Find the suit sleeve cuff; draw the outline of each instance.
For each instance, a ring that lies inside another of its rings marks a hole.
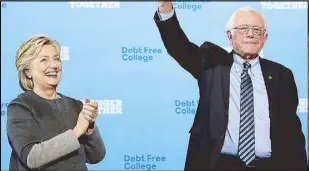
[[[171,16],[172,18],[175,12],[175,9],[173,8],[171,12],[167,13],[163,13],[159,12],[159,8],[157,11],[158,16],[160,21],[165,21],[171,18]]]

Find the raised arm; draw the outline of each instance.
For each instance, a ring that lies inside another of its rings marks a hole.
[[[204,51],[201,51],[199,47],[193,43],[189,41],[189,40],[183,31],[180,26],[175,12],[171,1],[167,1],[161,2],[159,0],[158,7],[158,11],[156,11],[154,18],[156,24],[159,30],[161,37],[169,55],[173,57],[182,67],[190,73],[197,79],[199,78],[203,70],[204,66],[204,62],[206,58]]]

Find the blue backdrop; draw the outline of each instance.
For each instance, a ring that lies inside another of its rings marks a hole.
[[[189,130],[193,121],[198,99],[198,88],[196,80],[176,63],[167,53],[153,19],[154,13],[157,8],[157,2],[89,2],[1,2],[1,170],[8,170],[11,149],[7,142],[6,129],[6,116],[7,104],[23,91],[19,88],[17,72],[15,65],[15,54],[18,47],[24,40],[35,34],[46,34],[59,41],[62,46],[63,74],[58,91],[68,96],[82,100],[87,97],[99,101],[99,115],[96,122],[99,127],[107,149],[106,159],[98,164],[94,165],[89,165],[88,169],[101,170],[162,170],[166,169],[175,170],[183,169],[189,137]],[[268,21],[269,37],[261,54],[262,57],[281,63],[293,71],[298,89],[300,101],[298,113],[302,123],[302,129],[307,141],[308,130],[307,125],[308,41],[307,2],[196,2],[174,2],[180,24],[190,40],[200,46],[206,40],[217,44],[227,49],[231,49],[226,36],[226,23],[230,15],[238,8],[242,6],[251,6],[261,12]]]

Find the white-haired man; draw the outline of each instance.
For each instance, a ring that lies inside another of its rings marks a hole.
[[[268,36],[266,19],[258,12],[251,8],[240,8],[232,15],[227,25],[227,37],[234,50],[229,53],[222,48],[210,42],[206,42],[199,47],[188,40],[179,23],[171,1],[159,2],[159,7],[154,17],[156,23],[167,51],[181,66],[197,79],[198,83],[200,96],[199,103],[192,128],[189,142],[185,166],[185,170],[272,170],[276,169],[307,170],[307,161],[304,136],[301,130],[301,124],[296,112],[298,101],[297,88],[291,70],[277,63],[258,57]]]

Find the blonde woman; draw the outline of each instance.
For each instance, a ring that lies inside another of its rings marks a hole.
[[[99,131],[94,122],[98,113],[98,104],[87,99],[84,106],[82,102],[66,96],[57,92],[56,89],[60,81],[62,72],[62,65],[60,57],[60,46],[58,42],[44,35],[35,35],[28,39],[18,48],[16,56],[16,64],[20,86],[25,92],[20,95],[9,103],[7,111],[7,131],[8,138],[12,151],[10,162],[10,170],[87,170],[86,163],[94,164],[102,161],[105,156],[105,146],[101,137]]]

